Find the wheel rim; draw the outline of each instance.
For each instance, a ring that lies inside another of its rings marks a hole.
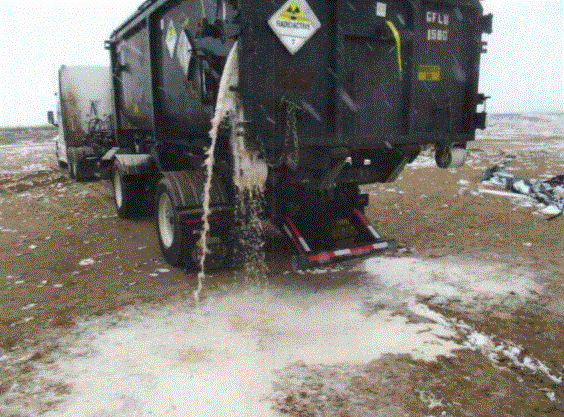
[[[121,208],[123,201],[122,188],[121,179],[118,171],[116,170],[115,174],[114,175],[114,186],[115,198],[116,204],[118,208]]]
[[[172,246],[174,239],[174,226],[172,221],[173,217],[173,211],[170,199],[167,193],[163,192],[159,198],[158,211],[158,216],[159,232],[161,241],[165,248],[169,248]]]

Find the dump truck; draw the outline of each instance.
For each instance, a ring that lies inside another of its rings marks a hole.
[[[484,15],[479,0],[271,0],[147,0],[112,33],[105,46],[109,52],[113,103],[112,132],[113,147],[97,161],[99,167],[111,170],[118,216],[128,218],[142,215],[149,199],[154,205],[157,235],[164,258],[172,265],[189,265],[198,262],[197,243],[203,222],[208,222],[212,253],[227,258],[232,245],[234,206],[238,189],[255,176],[260,177],[265,215],[295,246],[294,266],[299,268],[390,249],[395,242],[382,237],[363,213],[369,197],[359,189],[364,184],[392,182],[427,147],[434,147],[437,165],[442,168],[461,166],[465,161],[468,143],[474,139],[476,129],[485,129],[485,95],[478,92],[480,57],[486,50],[482,35],[492,31],[492,15]],[[215,161],[210,179],[202,165],[211,159]],[[203,210],[204,194],[210,209]],[[240,159],[241,147],[248,157]]]
[[[49,123],[58,126],[58,134],[55,139],[56,145],[56,157],[60,167],[68,167],[71,178],[81,181],[95,178],[98,169],[97,162],[113,145],[113,127],[112,119],[114,110],[112,98],[112,88],[109,67],[105,66],[63,66],[58,70],[58,89],[56,93],[56,110],[47,112]]]

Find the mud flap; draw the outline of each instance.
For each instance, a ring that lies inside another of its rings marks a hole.
[[[97,159],[92,148],[88,147],[74,147],[67,150],[69,170],[71,177],[79,181],[95,180],[96,166]]]
[[[210,226],[208,241],[208,253],[206,257],[205,266],[206,270],[217,270],[225,267],[229,267],[232,260],[232,243],[230,240],[233,221],[233,216],[231,207],[213,207],[208,218]],[[201,250],[198,245],[203,225],[202,212],[194,210],[192,211],[182,211],[178,213],[178,220],[183,230],[184,241],[182,245],[182,256],[184,265],[189,269],[197,269],[199,265],[201,254]]]
[[[97,157],[93,156],[90,156],[76,161],[75,170],[75,176],[77,181],[93,180],[97,179],[96,174],[96,169]]]

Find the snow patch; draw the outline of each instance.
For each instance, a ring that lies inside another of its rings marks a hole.
[[[524,271],[512,270],[507,266],[502,264],[488,264],[470,260],[465,261],[455,258],[445,258],[438,260],[427,260],[411,258],[372,258],[365,261],[359,269],[364,271],[374,279],[375,284],[385,286],[388,292],[392,291],[401,293],[407,298],[414,296],[419,298],[428,299],[431,305],[454,304],[464,311],[487,311],[497,305],[519,305],[529,299],[536,299],[543,291],[543,286],[534,281],[530,275]]]
[[[82,259],[79,263],[80,266],[89,266],[95,264],[95,260],[92,258],[88,258],[86,259]]]

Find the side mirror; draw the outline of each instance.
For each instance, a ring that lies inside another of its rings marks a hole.
[[[47,119],[48,123],[54,126],[58,126],[59,125],[55,122],[54,113],[53,111],[48,111],[47,114]]]

